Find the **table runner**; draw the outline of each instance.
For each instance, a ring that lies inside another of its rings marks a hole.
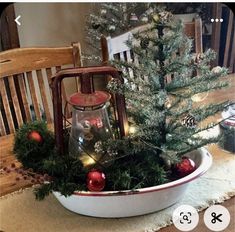
[[[175,208],[182,204],[189,204],[196,208],[200,211],[215,203],[221,202],[235,195],[235,158],[234,154],[223,152],[216,152],[213,156],[213,164],[209,171],[203,176],[191,183],[188,188],[185,195],[181,201],[174,205],[168,208],[155,213],[137,217],[117,219],[106,219],[89,217],[76,214],[67,210],[51,195],[41,202],[36,201],[32,192],[32,188],[23,190],[1,197],[0,202],[0,230],[7,232],[23,231],[26,232],[68,232],[96,232],[143,232],[151,232],[156,231],[165,226],[172,224],[171,215]]]

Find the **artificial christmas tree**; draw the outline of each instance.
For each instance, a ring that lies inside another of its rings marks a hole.
[[[126,31],[130,30],[135,27],[147,23],[149,19],[149,16],[152,12],[151,3],[100,3],[100,9],[98,13],[91,13],[87,20],[87,25],[86,29],[87,33],[87,38],[88,42],[93,49],[100,52],[100,35],[111,36],[115,36],[121,34]]]
[[[115,138],[99,144],[99,151],[106,152],[112,150],[119,151],[116,157],[120,163],[119,155],[123,157],[124,153],[131,160],[138,160],[140,155],[141,163],[150,160],[152,165],[157,165],[164,170],[166,170],[166,166],[170,166],[181,160],[182,155],[208,144],[213,143],[218,141],[219,137],[209,138],[200,137],[200,132],[204,131],[215,126],[219,123],[217,122],[202,126],[203,120],[216,113],[222,110],[228,102],[223,102],[215,104],[203,105],[199,107],[193,107],[193,97],[197,94],[215,90],[222,88],[228,85],[226,81],[219,79],[227,74],[225,68],[210,69],[210,61],[215,57],[215,53],[211,50],[198,54],[192,53],[192,41],[184,35],[182,22],[174,21],[172,13],[157,8],[152,5],[149,16],[149,24],[141,31],[134,34],[132,39],[126,42],[133,53],[135,58],[139,62],[112,61],[112,64],[124,71],[125,82],[122,84],[115,81],[111,81],[108,86],[111,91],[123,93],[126,99],[129,118],[132,124],[136,129],[136,133],[130,134],[124,139],[118,140]],[[145,187],[150,178],[143,177],[143,179],[149,179],[145,182],[136,175],[136,170],[132,171],[128,171],[129,179],[137,179],[143,188]],[[173,76],[171,81],[167,83],[167,76]],[[138,171],[144,175],[144,168]],[[155,183],[153,179],[152,185],[161,183]],[[167,169],[168,176],[171,170]]]

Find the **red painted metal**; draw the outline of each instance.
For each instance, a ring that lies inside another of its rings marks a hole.
[[[112,77],[117,79],[123,83],[123,79],[119,71],[113,67],[105,66],[98,66],[96,67],[89,67],[77,68],[65,69],[58,72],[53,76],[52,80],[52,86],[51,84],[53,97],[54,121],[54,130],[56,141],[56,145],[58,150],[60,154],[64,154],[65,148],[64,150],[63,131],[63,119],[62,106],[61,87],[61,83],[63,79],[77,76],[81,78],[83,89],[83,93],[90,93],[94,92],[94,88],[92,75],[99,75],[100,77],[104,77],[108,75],[112,76]],[[120,134],[121,137],[126,136],[128,132],[128,124],[126,112],[125,101],[124,96],[120,94],[114,94],[116,104]]]
[[[110,100],[111,96],[110,94],[103,91],[95,91],[95,92],[87,94],[81,93],[83,92],[76,93],[71,96],[69,100],[69,103],[74,106],[83,107],[81,108],[90,107],[94,107],[105,104],[106,102]]]

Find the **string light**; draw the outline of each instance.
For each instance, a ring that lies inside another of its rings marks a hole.
[[[85,167],[87,167],[91,166],[96,163],[95,160],[87,155],[83,155],[80,159]]]
[[[169,102],[168,103],[167,101],[166,106],[168,109],[171,107],[171,103]]]
[[[129,132],[130,134],[134,134],[136,131],[136,127],[132,125],[129,127]]]

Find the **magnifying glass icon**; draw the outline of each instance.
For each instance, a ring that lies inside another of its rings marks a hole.
[[[187,215],[183,215],[183,220],[188,221],[189,221],[188,216]]]

